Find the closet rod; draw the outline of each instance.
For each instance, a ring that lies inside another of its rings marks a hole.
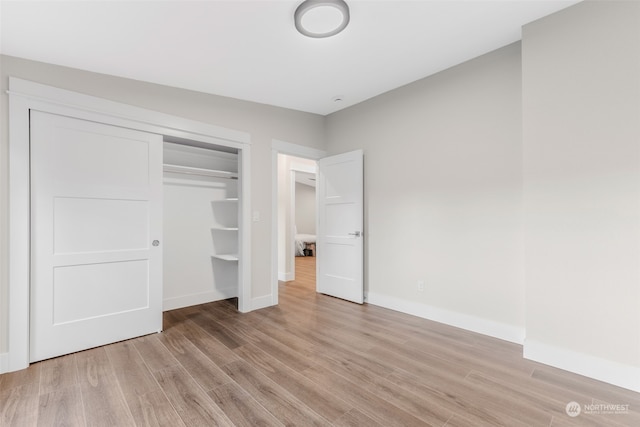
[[[237,174],[232,172],[226,171],[217,170],[201,168],[177,165],[167,164],[163,164],[163,171],[167,172],[183,174],[192,175],[215,177],[227,179],[233,179],[237,180],[238,178]]]

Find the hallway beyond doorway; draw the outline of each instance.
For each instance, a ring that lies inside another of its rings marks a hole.
[[[303,257],[295,257],[295,267],[296,275],[295,280],[284,283],[288,286],[294,286],[311,290],[316,291],[316,256],[305,256]]]

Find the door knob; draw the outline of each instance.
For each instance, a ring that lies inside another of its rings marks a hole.
[[[357,231],[353,233],[349,233],[347,234],[352,235],[356,237],[360,237],[361,236],[361,232],[359,231]]]
[[[155,247],[159,246],[160,243],[159,240],[153,240],[152,245]]]

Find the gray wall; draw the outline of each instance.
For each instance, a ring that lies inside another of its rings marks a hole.
[[[524,188],[526,215],[527,344],[524,351],[544,360],[557,352],[573,352],[628,366],[640,366],[640,2],[597,2],[587,1],[524,27],[523,35]],[[640,388],[640,370],[634,380]],[[596,372],[583,372],[594,377]]]
[[[316,192],[314,187],[296,182],[295,187],[295,220],[298,233],[309,234],[316,234]]]
[[[390,306],[394,299],[411,303],[428,318],[434,310],[444,310],[452,315],[473,316],[518,334],[524,326],[524,299],[522,221],[522,177],[520,44],[516,43],[329,116],[327,120],[327,147],[332,154],[363,147],[365,156],[366,288],[370,300]],[[425,280],[425,290],[421,293],[417,288],[417,280]]]
[[[0,174],[0,233],[2,237],[0,250],[0,353],[6,351],[8,270],[7,259],[7,241],[8,185],[8,124],[7,102],[8,77],[12,76],[82,93],[224,127],[247,132],[251,135],[251,209],[260,211],[260,222],[252,222],[252,297],[258,297],[270,294],[271,262],[271,140],[276,139],[324,150],[324,120],[322,116],[174,88],[62,67],[0,55],[1,95]]]

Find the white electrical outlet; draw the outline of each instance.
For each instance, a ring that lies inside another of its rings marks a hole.
[[[423,292],[425,287],[425,282],[423,280],[419,280],[417,283],[417,287],[418,291]]]

